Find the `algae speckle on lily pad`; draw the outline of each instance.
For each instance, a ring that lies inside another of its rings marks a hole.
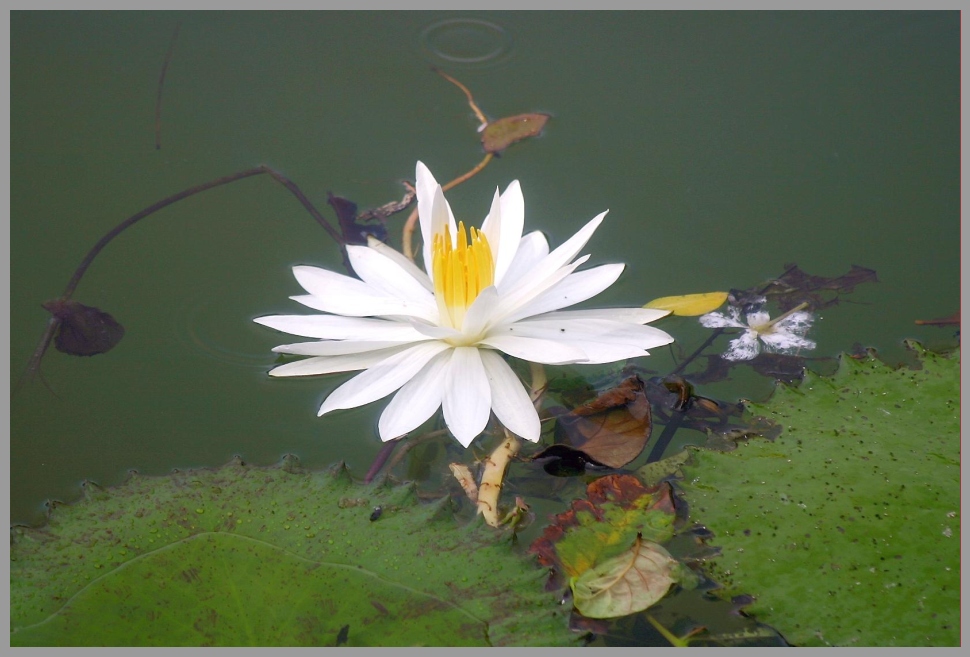
[[[542,586],[547,575],[530,557],[514,552],[507,535],[475,523],[463,527],[451,516],[449,499],[420,504],[411,485],[357,485],[341,467],[329,472],[303,472],[290,457],[279,466],[259,469],[234,461],[221,468],[185,471],[162,477],[135,477],[111,490],[87,484],[85,498],[73,505],[57,505],[43,528],[12,527],[11,558],[11,645],[231,646],[574,645],[579,638],[567,629],[568,614]]]
[[[777,421],[784,431],[774,442],[753,437],[729,453],[695,449],[679,484],[688,503],[691,519],[708,527],[721,554],[709,563],[712,577],[724,587],[717,592],[726,598],[747,593],[755,599],[744,611],[777,629],[794,645],[921,646],[954,646],[960,644],[960,419],[959,354],[941,355],[925,352],[914,344],[922,367],[893,369],[872,357],[860,362],[843,355],[838,372],[830,378],[808,373],[799,388],[779,387],[767,403],[750,405],[750,411]]]

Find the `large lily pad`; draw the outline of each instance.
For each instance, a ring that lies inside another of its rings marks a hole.
[[[922,369],[893,369],[872,358],[859,362],[843,355],[839,371],[830,379],[808,373],[799,388],[780,386],[766,405],[751,405],[749,410],[776,420],[785,430],[774,442],[753,438],[729,453],[695,449],[680,486],[690,507],[691,518],[709,527],[722,554],[710,563],[713,577],[724,586],[719,592],[724,598],[747,593],[755,598],[746,611],[780,631],[791,643],[802,645],[960,645],[960,490],[959,357],[921,353]]]
[[[567,631],[567,613],[542,586],[546,574],[528,557],[514,553],[507,536],[476,523],[462,528],[451,515],[448,499],[430,504],[419,503],[412,486],[356,485],[343,468],[331,472],[302,472],[289,458],[278,467],[256,468],[235,461],[219,469],[180,472],[164,477],[135,476],[118,488],[103,490],[89,483],[83,501],[54,509],[46,526],[38,528],[13,527],[11,551],[11,643],[15,645],[353,645],[568,645],[577,639]]]

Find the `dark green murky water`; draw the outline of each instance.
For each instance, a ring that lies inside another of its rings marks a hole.
[[[876,269],[880,283],[861,285],[847,302],[823,312],[811,333],[820,356],[832,356],[859,343],[901,359],[903,338],[945,343],[954,328],[915,326],[914,320],[947,316],[959,308],[959,16],[956,12],[818,13],[108,13],[18,13],[11,16],[11,383],[18,381],[47,321],[41,302],[58,296],[90,245],[120,220],[181,189],[265,162],[291,178],[329,218],[328,190],[370,208],[399,197],[419,158],[444,182],[481,160],[476,121],[458,90],[428,70],[437,65],[468,85],[490,118],[538,110],[553,116],[542,138],[516,145],[477,177],[448,194],[456,213],[480,223],[495,187],[519,178],[526,198],[527,229],[543,229],[557,245],[603,208],[611,212],[588,248],[594,263],[625,261],[627,272],[595,305],[640,305],[657,296],[752,286],[780,274],[791,261],[813,274],[838,277],[854,264]],[[125,339],[109,354],[77,359],[52,350],[43,361],[44,380],[23,385],[11,400],[11,522],[40,522],[46,499],[76,500],[82,479],[116,485],[131,468],[150,474],[225,463],[233,454],[267,465],[292,452],[313,468],[342,459],[362,475],[381,445],[376,433],[377,404],[319,419],[314,414],[325,394],[343,380],[269,380],[270,348],[285,340],[250,321],[261,314],[300,312],[287,296],[300,293],[289,268],[301,262],[340,269],[339,249],[291,195],[262,175],[193,197],[153,215],[109,245],[83,280],[74,298],[112,313],[128,329]],[[751,376],[700,391],[725,399],[765,396],[771,383]],[[154,112],[159,73],[176,25],[182,23],[163,91],[161,149],[156,151]],[[689,352],[708,334],[694,319],[663,324]],[[668,352],[660,350],[643,364],[664,373],[673,367]],[[399,244],[400,215],[390,222],[393,244]]]

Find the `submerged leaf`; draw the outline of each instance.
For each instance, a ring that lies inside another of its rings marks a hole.
[[[675,316],[697,316],[705,314],[718,308],[727,300],[728,292],[710,292],[684,295],[662,297],[653,300],[643,306],[645,308],[664,310],[670,310]]]
[[[582,615],[592,618],[613,618],[638,612],[648,608],[665,596],[669,589],[678,579],[680,564],[661,546],[651,541],[646,541],[638,534],[632,548],[598,564],[571,581],[574,605]]]
[[[509,117],[505,117],[488,123],[482,132],[482,144],[487,153],[499,154],[511,145],[526,138],[538,135],[551,116],[547,114],[539,113],[527,113]]]
[[[808,303],[811,310],[815,311],[838,303],[841,295],[853,292],[856,286],[868,282],[878,282],[875,270],[853,265],[847,273],[841,276],[832,278],[807,274],[795,264],[785,264],[785,274],[770,283],[767,287],[747,291],[758,296],[764,296],[774,299],[784,312],[804,302]]]
[[[80,356],[91,356],[107,352],[119,343],[125,332],[124,327],[109,314],[95,307],[87,306],[73,300],[56,299],[45,302],[42,306],[61,321],[55,339],[55,348],[64,353]]]
[[[304,472],[288,458],[278,467],[249,467],[237,461],[221,468],[184,471],[161,477],[134,476],[122,486],[102,490],[92,486],[83,501],[54,508],[45,527],[11,529],[10,604],[11,645],[171,646],[175,645],[354,646],[437,645],[571,645],[577,641],[567,630],[567,613],[542,587],[543,572],[480,523],[461,528],[452,517],[449,499],[421,505],[412,485],[355,485],[346,470]],[[383,510],[375,523],[375,507]]]

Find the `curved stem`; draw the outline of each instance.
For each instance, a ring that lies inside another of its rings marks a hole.
[[[343,247],[344,241],[340,233],[335,230],[306,197],[295,183],[266,165],[260,166],[235,173],[195,186],[165,198],[147,207],[118,224],[99,239],[97,243],[90,249],[74,272],[63,292],[60,299],[67,300],[71,298],[85,273],[99,253],[115,238],[125,230],[146,217],[176,202],[204,191],[250,177],[266,173],[290,191],[301,203],[321,226]],[[28,364],[26,371],[18,383],[18,387],[33,374],[39,372],[40,364],[57,329],[61,325],[61,320],[52,316]]]
[[[482,128],[487,127],[488,122],[484,115],[476,104],[470,91],[459,81],[443,72],[435,67],[432,67],[432,70],[459,88],[465,95],[469,105],[475,114],[480,123]]]

